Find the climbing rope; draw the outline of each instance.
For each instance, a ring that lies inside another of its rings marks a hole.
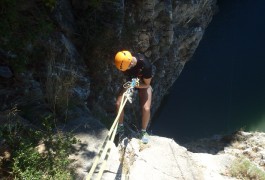
[[[95,158],[92,166],[86,178],[86,180],[90,180],[101,158],[102,159],[104,156],[104,159],[100,168],[98,175],[96,179],[99,180],[102,176],[106,166],[107,162],[111,149],[111,144],[113,143],[115,135],[116,135],[118,125],[118,121],[121,113],[124,107],[128,100],[131,104],[132,102],[132,96],[134,87],[139,86],[139,79],[137,78],[133,78],[132,81],[130,81],[126,82],[123,86],[127,90],[123,93],[121,102],[116,118],[113,123],[101,147],[99,152]]]

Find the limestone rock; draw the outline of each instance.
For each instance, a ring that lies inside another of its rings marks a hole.
[[[69,158],[74,161],[73,162],[72,167],[74,167],[76,176],[76,179],[84,179],[91,166],[93,162],[93,159],[97,153],[105,138],[107,134],[107,131],[102,124],[97,121],[96,119],[92,118],[89,112],[90,111],[88,111],[84,109],[80,109],[81,113],[74,118],[75,117],[71,117],[72,121],[70,121],[66,124],[58,128],[65,132],[70,132],[74,134],[75,136],[80,142],[75,145],[74,148],[74,152]]]
[[[136,180],[140,179],[153,180],[169,179],[198,180],[212,180],[210,179],[224,180],[237,179],[227,175],[228,170],[235,157],[234,155],[227,153],[214,154],[206,153],[196,153],[189,151],[183,146],[177,144],[174,140],[162,137],[154,136],[150,136],[150,142],[147,144],[142,144],[139,139],[135,138],[130,139],[126,138],[123,141],[118,147],[113,146],[110,160],[108,162],[108,166],[105,170],[102,179],[127,179]],[[93,178],[97,177],[97,170]]]
[[[131,167],[129,173],[129,178],[134,180],[139,179],[150,179],[154,180],[165,179],[201,179],[201,175],[202,173],[195,163],[193,159],[192,160],[191,155],[185,148],[180,146],[172,140],[165,138],[152,136],[148,145],[139,145],[141,146],[145,146],[147,147],[134,148],[135,151],[138,151],[138,155],[135,160],[135,161]],[[133,145],[141,143],[137,139],[133,139],[132,142]]]

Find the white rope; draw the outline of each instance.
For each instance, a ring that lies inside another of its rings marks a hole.
[[[131,81],[126,82],[123,86],[126,90],[127,89],[123,94],[121,102],[116,118],[113,123],[106,137],[102,146],[101,147],[99,152],[95,158],[93,162],[93,164],[86,178],[86,180],[90,180],[99,162],[99,160],[103,158],[104,156],[104,160],[98,174],[97,179],[98,180],[102,177],[111,149],[111,144],[113,143],[116,133],[118,125],[118,121],[121,113],[126,104],[127,100],[131,103],[132,103],[132,95],[134,91],[133,90],[135,86],[139,86],[139,80],[140,79],[136,78]]]

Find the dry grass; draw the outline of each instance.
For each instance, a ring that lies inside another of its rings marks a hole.
[[[248,159],[243,157],[238,157],[240,158],[235,159],[231,166],[230,171],[231,176],[234,177],[241,179],[248,180],[265,180],[265,171],[261,169],[255,164]]]
[[[69,106],[69,102],[71,101],[72,97],[72,90],[74,86],[76,83],[76,72],[72,65],[71,65],[69,61],[67,63],[67,59],[65,54],[60,60],[56,59],[57,58],[54,51],[51,49],[49,53],[49,62],[47,71],[46,90],[46,98],[50,107],[54,113],[64,113],[67,118],[67,113]]]
[[[135,154],[134,149],[132,149],[128,151],[128,148],[127,151],[125,147],[124,147],[120,149],[120,161],[122,165],[122,174],[128,175],[130,172],[130,167],[132,166],[136,159],[136,152]]]
[[[122,174],[128,174],[130,169],[130,166],[128,161],[125,155],[126,155],[126,148],[122,148],[120,151],[120,156],[121,154],[119,161],[120,159],[120,161],[122,165]]]
[[[152,147],[149,145],[151,144],[143,144],[140,140],[139,143],[139,152],[143,151],[144,149]]]

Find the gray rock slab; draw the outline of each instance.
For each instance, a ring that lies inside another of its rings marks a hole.
[[[167,138],[153,136],[150,138],[150,142],[148,146],[140,151],[138,151],[138,156],[136,160],[130,169],[129,178],[133,180],[144,179],[149,180],[147,179],[158,180],[165,179],[169,180],[178,179],[202,179],[202,173],[195,162],[194,162],[186,148],[180,146],[172,140]],[[136,139],[132,142],[136,144],[138,143],[134,141],[140,141]]]
[[[192,153],[192,158],[200,168],[202,173],[202,179],[205,180],[228,180],[237,179],[231,177],[225,176],[222,174],[227,174],[227,170],[230,166],[232,162],[235,157],[231,155],[227,154],[220,154],[214,155],[206,153]]]

